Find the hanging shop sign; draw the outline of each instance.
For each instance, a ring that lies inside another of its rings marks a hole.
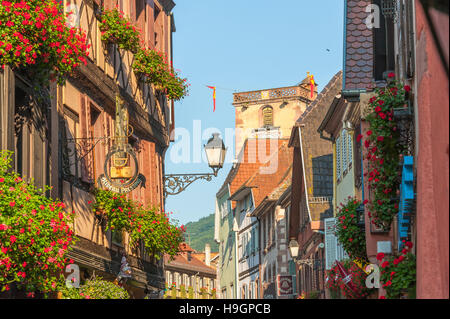
[[[115,133],[113,147],[107,155],[105,160],[104,169],[104,174],[100,175],[98,179],[98,185],[116,193],[128,193],[134,190],[145,181],[145,177],[139,173],[139,167],[137,157],[132,147],[128,142],[128,138],[132,135],[133,129],[128,123],[128,113],[125,107],[123,107],[123,101],[117,94],[116,99],[116,110]]]
[[[104,174],[100,175],[98,179],[98,184],[102,187],[106,188],[116,193],[129,193],[135,189],[144,182],[145,178],[143,175],[139,174],[139,168],[136,154],[130,145],[126,145],[125,149],[119,147],[115,147],[107,154],[104,166]]]
[[[293,276],[289,275],[279,275],[278,278],[278,294],[279,296],[292,295],[293,293]]]

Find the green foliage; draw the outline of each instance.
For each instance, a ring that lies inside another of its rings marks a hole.
[[[365,231],[358,226],[358,216],[356,210],[360,206],[361,202],[351,197],[349,197],[345,205],[341,203],[341,205],[336,215],[337,220],[336,231],[336,236],[346,252],[348,253],[351,258],[355,258],[366,259],[366,244]]]
[[[173,286],[171,289],[171,299],[177,299],[177,290],[176,286]]]
[[[201,299],[208,299],[208,289],[205,287],[201,287],[200,290]]]
[[[32,298],[37,291],[45,293],[57,291],[63,282],[63,274],[66,264],[74,262],[65,258],[75,240],[72,227],[73,221],[73,213],[64,212],[65,205],[46,197],[44,193],[50,188],[37,189],[31,180],[28,184],[15,172],[11,171],[11,152],[5,151],[0,151],[0,284],[0,291],[10,290],[9,284],[15,283],[19,289],[25,290]]]
[[[190,299],[194,299],[194,290],[192,286],[189,286],[188,289],[188,298]]]
[[[190,246],[197,251],[203,251],[207,242],[211,247],[211,252],[219,252],[219,246],[214,240],[214,214],[210,215],[202,218],[195,222],[190,222],[185,225],[186,233],[185,240],[189,243],[190,239]],[[186,235],[190,234],[190,238]]]
[[[172,257],[179,253],[179,246],[183,240],[184,226],[179,227],[169,221],[168,215],[153,209],[144,208],[142,204],[138,204],[128,199],[123,195],[119,195],[109,191],[97,189],[95,193],[96,199],[93,205],[93,210],[96,214],[100,214],[107,217],[107,229],[111,229],[115,231],[126,231],[129,235],[130,245],[136,247],[142,241],[148,253],[158,259],[160,258],[162,254],[167,254]]]
[[[366,118],[370,127],[366,134],[364,145],[367,149],[367,157],[369,169],[366,174],[369,186],[373,194],[373,199],[369,204],[369,217],[372,218],[372,223],[382,228],[387,231],[389,230],[393,219],[398,210],[397,192],[400,185],[399,170],[400,155],[405,147],[399,143],[400,133],[397,126],[398,124],[394,119],[394,109],[403,108],[407,105],[407,93],[410,89],[409,86],[404,86],[400,83],[394,80],[395,75],[392,72],[389,76],[391,80],[386,88],[377,88],[375,96],[370,99],[369,106],[372,112]],[[364,136],[360,135],[359,140]]]
[[[180,285],[180,295],[181,299],[186,299],[187,295],[186,289],[185,285]]]
[[[99,24],[99,28],[101,32],[101,37],[102,41],[113,43],[117,44],[121,49],[127,50],[133,53],[137,53],[140,47],[139,38],[139,31],[132,24],[129,18],[125,16],[124,12],[118,10],[118,8],[115,8],[111,10],[105,10],[102,12],[101,21]]]
[[[53,0],[44,0],[40,1],[30,0],[12,0],[3,2],[0,6],[0,66],[8,65],[14,70],[22,70],[37,87],[47,85],[49,80],[58,80],[58,84],[64,84],[65,80],[81,62],[86,63],[86,58],[88,54],[89,45],[86,45],[86,35],[80,28],[68,28],[66,24],[62,6]]]
[[[316,291],[312,291],[307,295],[306,299],[320,299],[320,291],[314,290]]]
[[[104,280],[100,277],[95,277],[95,278],[87,280],[85,284],[80,286],[80,288],[69,288],[65,287],[61,290],[63,299],[130,299],[128,292],[122,287],[112,282]]]
[[[407,242],[405,247],[402,251],[400,255],[387,258],[381,265],[381,281],[386,292],[386,297],[389,299],[399,299],[406,292],[409,296],[409,298],[415,298],[416,276],[416,256],[411,252],[412,244],[411,242]],[[378,254],[377,259],[381,261],[385,258],[384,254]]]

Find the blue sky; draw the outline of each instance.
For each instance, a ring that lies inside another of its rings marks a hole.
[[[175,19],[176,31],[173,36],[174,46],[174,65],[191,84],[190,95],[183,100],[175,103],[175,125],[193,133],[193,121],[199,120],[203,129],[212,127],[216,128],[223,134],[226,128],[234,128],[235,115],[232,103],[232,95],[234,91],[247,91],[295,85],[305,78],[308,70],[312,73],[321,90],[336,72],[342,69],[343,17],[343,1],[339,0],[308,1],[304,0],[175,0],[177,5],[173,10]],[[195,221],[214,212],[216,193],[222,185],[232,165],[227,163],[212,182],[197,181],[179,195],[168,196],[165,209],[173,213],[173,218],[184,224],[190,221]],[[166,153],[165,169],[167,174],[211,172],[207,163],[176,163],[171,160],[171,149],[181,140],[176,140]],[[206,85],[217,86],[217,107],[213,114],[212,92]],[[190,145],[199,142],[194,142],[191,135]],[[230,152],[234,145],[227,145]],[[206,136],[201,145],[207,142]]]

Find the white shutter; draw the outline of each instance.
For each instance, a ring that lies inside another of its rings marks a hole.
[[[338,137],[336,141],[336,169],[337,179],[339,180],[341,177],[341,137]]]
[[[353,158],[353,135],[351,134],[347,134],[348,138],[348,160],[349,166],[352,162]]]
[[[337,250],[336,252],[337,245],[337,241],[336,237],[334,233],[335,227],[335,218],[326,218],[328,219],[324,219],[325,236],[325,254],[326,270],[330,270],[331,269],[333,264],[337,259]]]
[[[325,252],[326,270],[330,270],[335,262],[336,260],[341,261],[341,260],[349,258],[348,254],[345,251],[339,242],[335,234],[336,222],[336,218],[328,218],[324,220],[325,234]]]
[[[343,168],[342,166],[342,171],[345,171],[347,168],[347,161],[348,157],[347,148],[347,137],[348,135],[346,130],[343,130],[342,133],[342,142],[341,140],[342,146],[342,162]]]

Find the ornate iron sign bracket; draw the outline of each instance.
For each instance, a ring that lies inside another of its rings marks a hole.
[[[213,169],[213,173],[201,174],[172,174],[164,175],[164,195],[165,199],[168,195],[177,195],[183,191],[194,182],[202,179],[206,181],[211,181],[213,177],[217,177],[218,169]]]

